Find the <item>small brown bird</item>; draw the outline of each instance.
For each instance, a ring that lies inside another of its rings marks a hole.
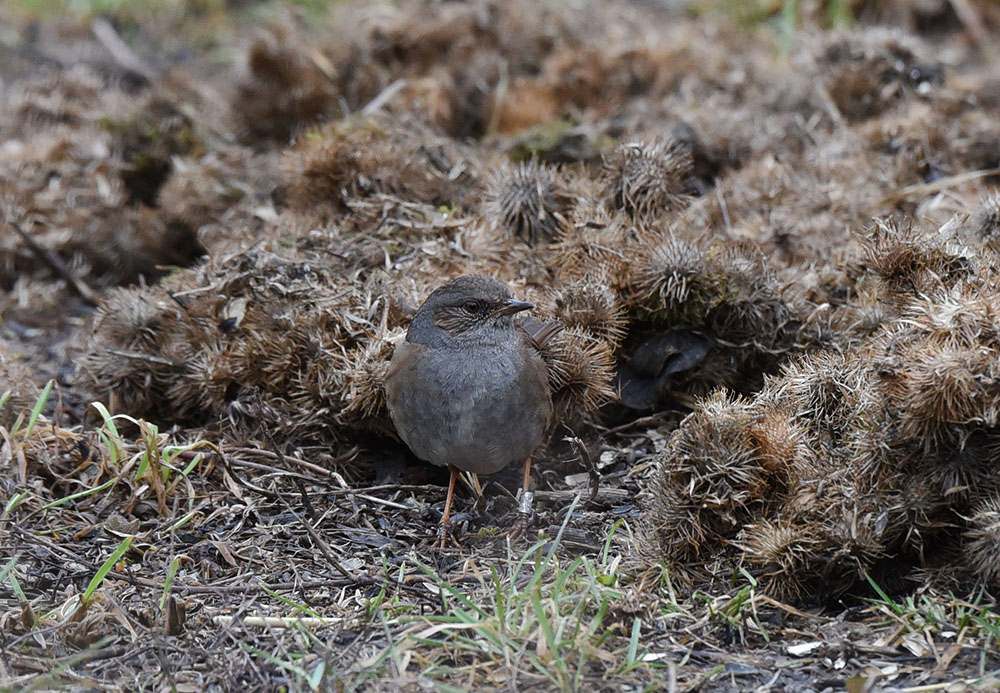
[[[529,490],[531,454],[541,442],[552,417],[552,404],[546,366],[537,349],[561,329],[560,325],[534,320],[531,333],[515,322],[514,315],[534,307],[531,303],[515,300],[505,284],[485,276],[471,275],[455,278],[432,292],[416,313],[404,341],[396,346],[385,383],[389,412],[399,435],[417,457],[436,465],[449,467],[451,475],[438,541],[443,548],[450,531],[449,518],[457,473],[461,470],[481,474],[492,474],[519,460],[523,463],[522,523],[526,524],[532,496]]]

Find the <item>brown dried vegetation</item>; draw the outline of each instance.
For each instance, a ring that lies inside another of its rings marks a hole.
[[[778,596],[795,599],[850,590],[876,569],[891,584],[917,579],[916,574],[931,566],[944,571],[942,581],[963,574],[995,585],[996,573],[983,557],[991,540],[989,506],[975,504],[1000,492],[1000,479],[993,464],[1000,440],[1000,341],[997,285],[1000,257],[979,242],[976,223],[952,220],[939,229],[881,225],[868,246],[867,266],[884,281],[882,301],[899,311],[870,337],[840,353],[822,353],[800,359],[782,369],[752,400],[731,402],[722,395],[703,401],[675,433],[659,461],[658,481],[647,498],[651,530],[665,554],[688,570],[697,557],[723,553],[732,566],[746,565]],[[741,493],[751,478],[780,472],[781,485],[769,485],[760,495]],[[951,558],[929,566],[921,558],[931,545]],[[720,441],[719,430],[735,432]],[[952,252],[962,247],[961,263]],[[961,562],[963,552],[976,560]],[[733,426],[737,415],[747,422]]]
[[[865,595],[868,575],[888,590],[1000,588],[998,512],[1000,493],[1000,149],[997,61],[985,61],[999,17],[977,2],[938,3],[949,22],[927,42],[911,31],[869,28],[864,18],[908,3],[845,3],[861,26],[821,35],[805,29],[787,45],[770,31],[677,14],[656,3],[474,2],[339,3],[316,13],[283,11],[250,28],[220,9],[244,3],[168,4],[156,17],[131,2],[104,18],[12,19],[0,45],[0,396],[0,529],[14,548],[0,566],[26,586],[27,601],[0,578],[0,640],[22,685],[287,688],[322,687],[420,687],[704,687],[731,632],[760,647],[794,611],[786,607],[758,621],[759,598],[810,604]],[[518,469],[496,475],[478,504],[460,496],[455,515],[468,554],[425,554],[442,506],[439,469],[413,462],[394,436],[382,385],[389,359],[418,304],[444,280],[465,273],[491,274],[566,328],[543,347],[557,414],[547,448],[536,455],[538,583],[493,533],[515,512]],[[580,670],[567,676],[540,623],[499,628],[503,652],[482,655],[452,622],[435,621],[457,590],[477,597],[476,639],[497,621],[493,569],[562,610],[550,579],[567,552],[586,554],[577,583],[608,592],[572,617],[594,621],[572,645]],[[285,595],[328,618],[319,637],[237,623],[250,611],[289,620]],[[676,596],[729,592],[751,576],[753,618]],[[74,602],[123,536],[134,539],[91,604]],[[970,671],[996,660],[988,641],[963,629],[961,654]],[[212,55],[169,28],[175,20],[204,25]],[[927,660],[895,683],[929,684],[947,675]],[[130,646],[110,660],[75,659],[91,643],[112,658],[106,635]],[[52,394],[32,426],[24,427],[41,386],[53,379]],[[699,653],[674,671],[640,655],[689,657],[695,637]],[[267,642],[268,657],[226,643]],[[982,23],[954,16],[971,6]],[[171,669],[174,646],[189,658]],[[107,422],[93,400],[120,417]],[[533,662],[511,666],[513,650]],[[845,672],[868,672],[852,658]]]

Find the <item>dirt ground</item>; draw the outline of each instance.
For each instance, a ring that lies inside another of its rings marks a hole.
[[[344,3],[181,0],[45,3],[11,0],[0,15],[0,690],[498,690],[1000,691],[1000,92],[1000,7],[994,2],[454,2]],[[511,540],[521,470],[461,479],[453,519],[460,546],[433,549],[448,473],[414,458],[396,437],[381,388],[389,358],[420,302],[445,279],[468,273],[493,275],[566,329],[544,349],[557,419],[534,463],[535,515],[527,535]]]

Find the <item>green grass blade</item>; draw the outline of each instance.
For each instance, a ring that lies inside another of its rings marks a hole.
[[[124,445],[121,437],[114,422],[114,418],[103,404],[95,401],[90,404],[97,410],[103,419],[103,427],[106,432],[100,432],[100,437],[108,449],[109,461],[112,465],[116,465],[119,460],[123,458],[123,451]]]
[[[6,504],[2,513],[0,513],[0,519],[4,518],[12,512],[25,500],[31,495],[30,491],[26,490],[12,496]]]
[[[19,554],[13,557],[4,567],[0,572],[0,584],[6,579],[15,593],[22,602],[27,601],[26,597],[17,579],[13,572],[14,567],[16,566],[20,558]]]
[[[66,503],[95,494],[108,488],[116,483],[117,479],[111,479],[93,488],[82,491],[56,500],[42,506],[42,510],[44,510],[60,506]]]
[[[791,51],[798,21],[799,15],[799,5],[798,0],[784,0],[780,16],[779,25],[780,50],[782,57],[787,57]]]
[[[18,597],[21,602],[28,602],[27,598],[19,582],[14,574],[10,573],[7,578],[13,590]]]
[[[319,619],[325,623],[327,622],[316,612],[307,606],[298,603],[279,594],[262,583],[259,585],[263,591],[274,598],[283,603],[290,606],[298,612],[305,613],[311,617]]]
[[[308,680],[310,675],[302,668],[291,663],[280,660],[269,653],[247,643],[240,643],[240,645],[252,653],[285,670],[295,674],[303,679]]]
[[[199,513],[196,511],[189,511],[189,512],[172,524],[166,529],[167,533],[171,533],[176,531],[192,520]]]
[[[186,467],[183,468],[181,472],[181,476],[188,476],[193,469],[201,462],[205,454],[200,452],[195,455],[195,456],[189,463]]]
[[[623,525],[623,519],[618,519],[613,524],[605,540],[600,559],[600,563],[602,567],[607,565],[608,558],[613,538],[618,529]]]
[[[549,565],[555,556],[557,550],[561,543],[561,540],[572,516],[574,511],[580,502],[581,496],[578,494],[573,500],[568,508],[564,519],[554,539],[552,540],[550,548],[543,561],[537,568],[531,579],[525,589],[527,592],[535,589],[545,573]]]
[[[891,598],[888,595],[874,580],[866,571],[865,576],[866,580],[879,596],[883,603],[890,607],[891,610],[898,616],[902,616],[904,612],[903,608]]]
[[[414,564],[423,572],[432,579],[439,589],[443,589],[453,596],[470,609],[474,611],[483,618],[489,618],[489,614],[483,609],[475,604],[463,594],[451,585],[438,576],[433,570],[418,561],[414,561]]]
[[[641,631],[641,619],[637,617],[633,620],[633,625],[627,653],[626,662],[629,667],[635,666],[638,648],[639,638]]]
[[[159,603],[159,609],[162,611],[165,607],[166,601],[170,592],[174,578],[175,578],[180,566],[180,559],[175,557],[168,568],[165,578],[164,586]]]
[[[550,621],[541,602],[541,593],[537,590],[532,590],[530,597],[537,621],[542,630],[549,652],[553,657],[558,659],[559,654]]]
[[[122,541],[111,555],[100,567],[90,582],[82,597],[83,602],[88,603],[107,575],[112,570],[114,566],[130,547],[135,537],[127,537]]]
[[[30,435],[42,411],[48,400],[55,382],[54,380],[49,380],[43,389],[32,410],[27,424],[22,435],[26,437]]]
[[[316,665],[312,673],[308,679],[308,684],[312,690],[319,690],[326,672],[326,663],[321,659]]]
[[[988,620],[981,615],[972,614],[972,620],[983,629],[991,633],[995,639],[1000,640],[1000,618],[995,623]],[[985,611],[982,613],[990,613]]]

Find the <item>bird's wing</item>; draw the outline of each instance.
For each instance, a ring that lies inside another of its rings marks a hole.
[[[522,330],[528,337],[534,346],[539,349],[543,348],[552,338],[564,329],[563,323],[556,321],[545,321],[533,316],[522,316],[515,321],[516,326]]]

